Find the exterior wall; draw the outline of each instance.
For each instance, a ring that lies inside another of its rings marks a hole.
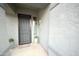
[[[8,27],[7,26],[8,30],[8,34],[9,38],[13,38],[15,40],[15,44],[18,45],[18,19],[17,15],[10,15],[6,14],[7,19],[7,23]]]
[[[58,53],[56,54],[63,55],[79,55],[79,42],[78,44],[79,40],[79,4],[73,4],[75,3],[71,4],[59,4],[57,7],[50,11],[50,14],[49,19],[50,17],[49,22],[49,46],[54,50]]]
[[[12,45],[9,43],[9,39],[12,38],[14,39],[15,43],[15,47],[16,46],[18,45],[18,18],[16,13],[15,15],[15,12],[6,4],[0,4],[0,16],[1,14],[0,19],[0,29],[1,27],[0,32],[0,55],[7,55],[7,53],[10,55],[10,53],[6,52],[10,49],[9,48],[13,47],[14,45]],[[35,16],[37,16],[37,14],[34,10],[34,12],[31,10],[27,10],[29,9],[23,10],[21,9],[20,11],[19,9],[17,13],[28,14],[32,15],[32,17]],[[33,27],[34,27],[33,25],[31,30],[32,30],[32,38],[34,38],[34,35],[33,37],[34,34],[34,30],[33,32],[34,28]],[[33,19],[32,18],[32,20],[33,20]],[[31,22],[32,22],[32,21],[31,20]],[[5,43],[5,44],[4,45],[4,43]]]
[[[50,56],[51,55],[79,55],[79,4],[75,3],[68,3],[70,4],[66,3],[61,3],[54,8],[53,9],[49,8],[48,9],[50,10],[44,13],[43,14],[42,18],[40,18],[40,22],[39,29],[40,27],[39,31],[40,43],[43,45],[41,46],[47,47],[48,45],[48,50],[47,50]],[[46,13],[48,13],[48,18],[46,14]],[[47,41],[49,43],[44,43]],[[51,4],[49,7],[51,6],[52,8]],[[42,16],[42,13],[41,14]]]
[[[18,22],[17,15],[12,12],[12,14],[11,11],[9,11],[11,9],[8,10],[10,13],[6,13],[6,9],[5,11],[1,6],[0,8],[0,55],[4,55],[12,45],[9,43],[9,39],[12,38],[14,39],[15,43],[16,46],[18,43]]]
[[[57,3],[53,3],[53,4],[48,5],[46,8],[41,10],[38,15],[39,24],[38,25],[38,32],[39,42],[44,49],[48,52],[48,48],[49,40],[49,13],[50,9],[54,7],[56,4]]]
[[[0,7],[0,56],[9,46],[8,37],[8,33],[7,30],[8,32],[7,27],[7,22],[6,24],[7,21],[5,15],[5,10]]]
[[[45,50],[47,50],[48,44],[48,24],[49,26],[48,21],[48,8],[46,8],[42,10],[39,12],[39,22],[38,27],[39,31],[38,36],[39,34],[39,42]]]

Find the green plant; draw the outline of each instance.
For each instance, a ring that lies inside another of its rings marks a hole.
[[[10,44],[12,42],[14,42],[14,40],[15,39],[11,38],[9,40]]]

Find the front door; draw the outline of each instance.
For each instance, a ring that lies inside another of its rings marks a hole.
[[[30,22],[31,16],[30,15],[18,14],[19,24],[19,43],[20,45],[27,44],[31,43],[31,31]]]

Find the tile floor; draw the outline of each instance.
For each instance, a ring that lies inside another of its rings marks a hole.
[[[10,50],[11,54],[11,56],[47,56],[47,55],[46,51],[41,47],[43,46],[39,46],[41,45],[37,43],[33,43],[31,44],[27,44],[18,46],[15,48]]]

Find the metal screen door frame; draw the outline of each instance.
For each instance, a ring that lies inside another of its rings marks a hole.
[[[27,44],[31,43],[32,39],[31,41],[31,31],[30,22],[31,16],[29,15],[22,14],[18,14],[18,20],[19,24],[18,22],[19,30],[19,45]]]

